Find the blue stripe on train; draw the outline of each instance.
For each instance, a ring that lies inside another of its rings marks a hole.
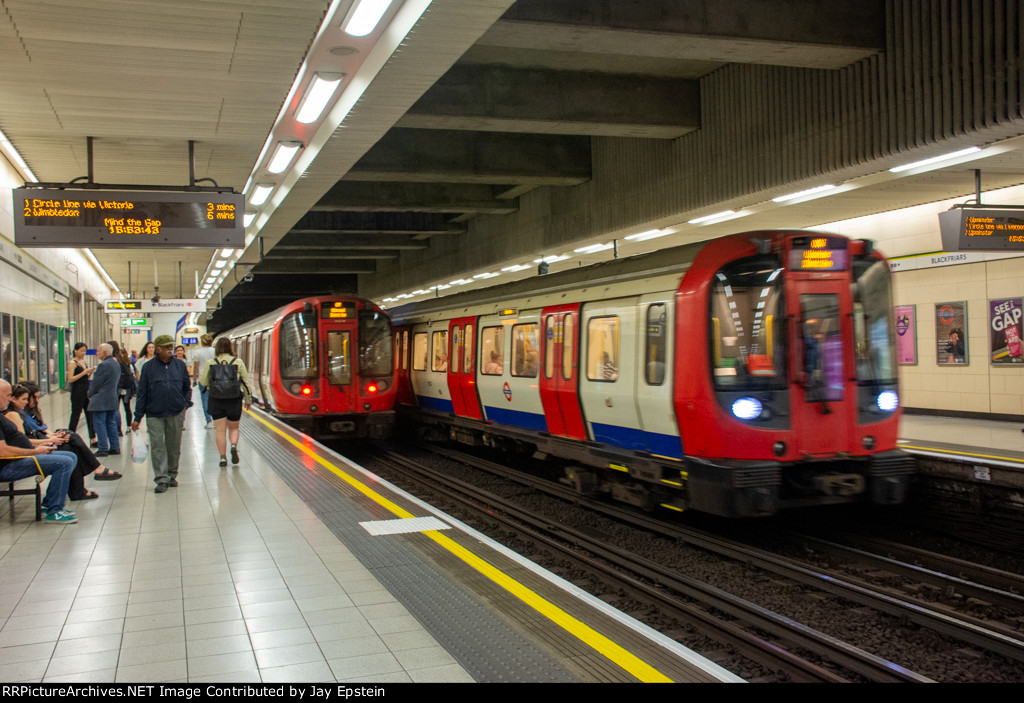
[[[618,426],[591,423],[592,430],[596,441],[631,450],[645,452],[678,459],[682,459],[682,452],[680,439],[676,436],[650,432],[637,429]]]
[[[491,421],[513,426],[544,432],[548,430],[546,420],[543,414],[533,413],[492,406],[485,406],[486,418]]]
[[[416,395],[417,402],[420,407],[436,411],[448,413],[454,413],[454,408],[453,404],[450,399],[436,398]]]

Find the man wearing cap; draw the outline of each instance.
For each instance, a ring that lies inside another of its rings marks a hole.
[[[173,356],[174,338],[169,335],[159,335],[154,341],[157,357],[142,368],[132,429],[138,431],[142,417],[146,416],[156,493],[164,493],[170,487],[176,487],[185,410],[192,405],[190,375],[184,362]]]

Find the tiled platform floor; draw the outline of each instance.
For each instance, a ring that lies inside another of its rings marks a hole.
[[[101,498],[69,504],[80,522],[62,527],[33,522],[30,498],[20,498],[12,516],[6,500],[0,500],[0,681],[151,682],[282,682],[286,681],[407,682],[459,682],[473,679],[367,571],[257,454],[240,444],[241,466],[220,469],[212,430],[205,430],[195,410],[188,413],[178,488],[156,496],[148,463],[135,466],[125,454],[106,464],[125,475],[120,482],[86,482]],[[43,398],[47,419],[66,417],[66,393]]]

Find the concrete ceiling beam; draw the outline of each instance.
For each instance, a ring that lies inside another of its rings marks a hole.
[[[574,186],[589,180],[591,176],[591,146],[589,137],[514,133],[403,129],[396,128],[389,131],[343,178],[350,181],[380,181],[435,182],[546,186]]]
[[[688,79],[479,65],[457,65],[442,77],[397,123],[399,127],[502,132],[673,139],[700,128],[700,90],[698,81]]]
[[[728,63],[753,63],[811,68],[837,69],[883,50],[885,39],[885,0],[722,0],[646,0],[642,3],[617,0],[519,0],[486,32],[476,45],[546,52],[576,52],[608,55],[609,70],[621,72],[614,57],[631,56]]]
[[[403,183],[372,183],[342,181],[336,184],[311,210],[316,211],[377,212],[476,213],[506,215],[517,211],[517,206],[511,201],[496,199],[492,186],[468,184]]]

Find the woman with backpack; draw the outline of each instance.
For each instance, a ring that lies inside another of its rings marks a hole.
[[[244,363],[232,354],[231,339],[222,336],[215,342],[215,358],[206,364],[201,373],[199,383],[207,388],[208,396],[208,411],[214,422],[216,433],[216,444],[220,457],[219,466],[227,466],[226,445],[230,439],[232,464],[236,465],[240,462],[237,447],[239,436],[239,425],[243,403],[247,410],[251,405],[251,395],[252,379]]]
[[[131,400],[135,396],[137,389],[137,381],[134,370],[132,370],[127,352],[127,350],[122,347],[119,351],[118,361],[121,368],[121,376],[118,387],[119,396],[125,412],[125,425],[130,429],[132,418]]]

